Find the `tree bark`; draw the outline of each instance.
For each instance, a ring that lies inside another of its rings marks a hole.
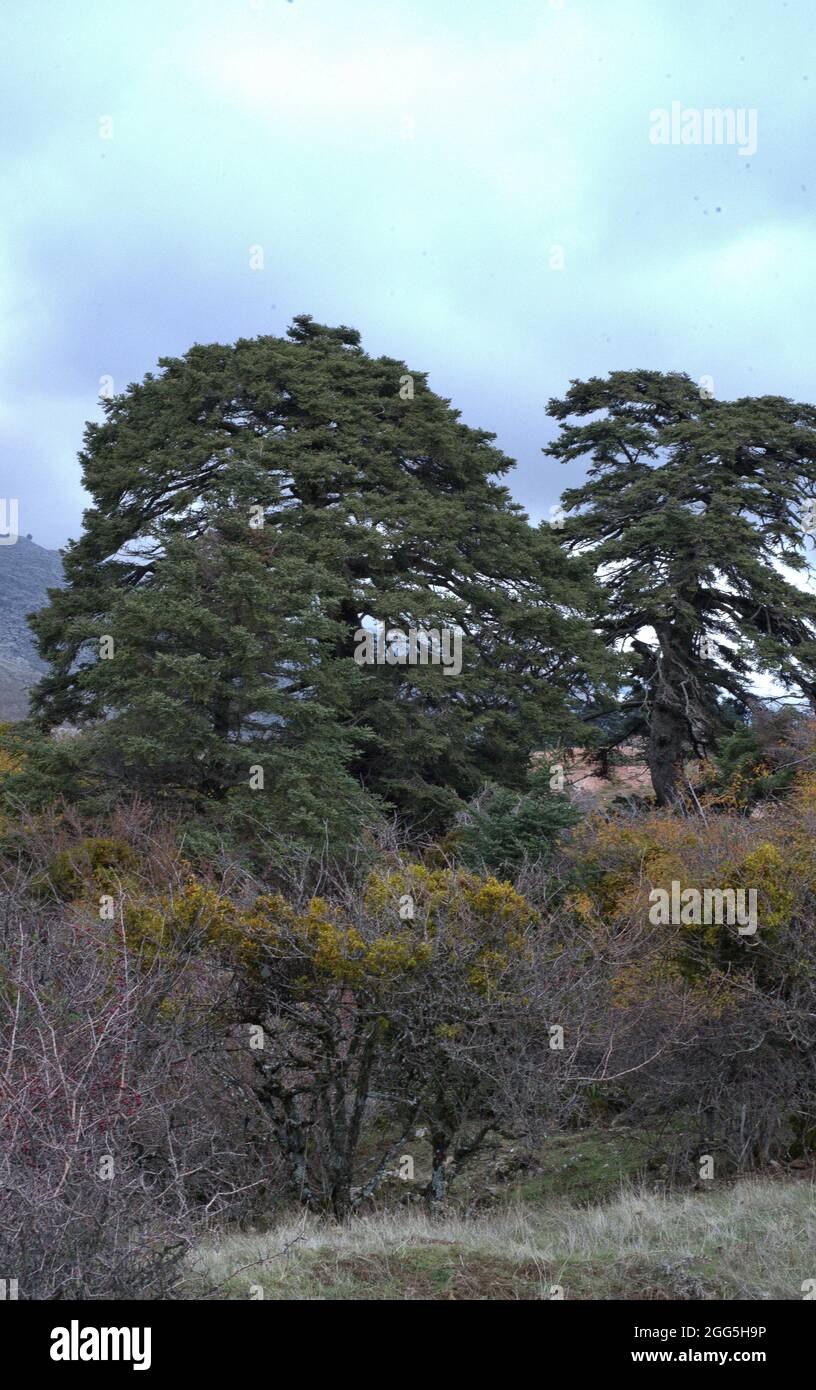
[[[661,702],[655,704],[651,712],[649,735],[647,743],[647,761],[658,806],[670,806],[680,798],[684,777],[684,768],[686,741],[686,724],[670,706]]]
[[[426,1190],[426,1200],[431,1213],[435,1213],[444,1202],[447,1194],[447,1164],[449,1145],[449,1138],[447,1134],[440,1132],[434,1132],[431,1137],[432,1153],[432,1170],[431,1177]]]

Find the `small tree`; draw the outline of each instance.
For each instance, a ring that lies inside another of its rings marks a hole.
[[[315,897],[298,909],[279,895],[264,895],[245,909],[192,881],[172,902],[130,915],[129,940],[142,953],[188,950],[192,941],[219,960],[231,977],[234,997],[228,1046],[237,1063],[249,1055],[254,1073],[253,1092],[268,1116],[288,1172],[290,1191],[305,1206],[330,1210],[340,1218],[375,1192],[417,1123],[424,1122],[431,1133],[434,1169],[428,1196],[441,1201],[451,1166],[476,1152],[488,1131],[523,1108],[528,1120],[541,1101],[537,1011],[545,978],[536,965],[536,915],[511,885],[448,870],[432,871],[416,865],[370,879],[363,896],[332,903]],[[366,1166],[359,1159],[364,1130],[378,1114],[386,1124],[389,1136]]]
[[[577,822],[579,814],[566,795],[557,789],[559,776],[548,766],[537,766],[530,775],[527,792],[518,793],[488,784],[461,817],[461,827],[457,833],[457,848],[464,863],[473,868],[511,876],[524,860],[534,863],[547,859],[561,832]]]

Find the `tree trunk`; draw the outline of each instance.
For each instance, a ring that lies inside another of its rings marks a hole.
[[[686,746],[686,724],[671,707],[661,702],[655,704],[651,712],[647,752],[647,759],[657,804],[661,806],[670,806],[680,798],[684,780],[684,757]]]
[[[447,1190],[447,1164],[449,1144],[449,1139],[447,1135],[437,1131],[431,1135],[432,1153],[432,1172],[430,1181],[426,1189],[426,1199],[429,1210],[433,1215],[445,1201]]]
[[[336,1219],[341,1222],[345,1220],[351,1209],[351,1188],[348,1176],[344,1173],[336,1179],[332,1185],[330,1197],[332,1212]]]
[[[666,624],[656,627],[659,645],[653,670],[648,682],[649,692],[644,713],[648,723],[647,760],[658,806],[670,806],[683,798],[686,789],[685,760],[690,756],[703,756],[710,737],[715,713],[699,680],[691,638]]]

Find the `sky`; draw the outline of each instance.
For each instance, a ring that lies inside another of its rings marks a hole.
[[[574,379],[624,368],[677,369],[710,381],[718,397],[771,393],[814,401],[816,4],[811,0],[295,0],[30,0],[0,13],[0,382],[0,498],[19,499],[20,529],[51,548],[78,536],[85,504],[77,458],[85,420],[101,418],[99,390],[119,390],[193,344],[284,332],[297,312],[359,328],[367,351],[404,359],[518,462],[508,484],[536,522],[581,478],[580,467],[545,459],[540,450],[556,432],[545,405]],[[734,129],[711,119],[705,144],[705,112],[732,110]]]

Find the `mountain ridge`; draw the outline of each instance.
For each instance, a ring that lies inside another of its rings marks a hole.
[[[0,544],[0,722],[24,719],[28,711],[28,693],[47,668],[39,655],[33,635],[26,620],[28,615],[47,605],[49,589],[63,586],[65,581],[61,553],[38,545],[30,536],[21,536],[12,544]]]

